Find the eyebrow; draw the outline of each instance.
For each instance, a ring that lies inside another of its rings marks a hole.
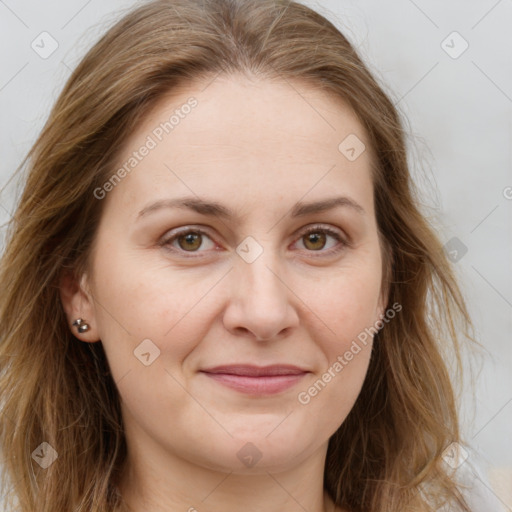
[[[212,201],[197,197],[191,196],[189,197],[184,197],[157,201],[143,208],[138,215],[138,219],[156,211],[163,209],[172,208],[189,209],[203,215],[221,217],[229,220],[235,218],[236,214],[229,208],[215,201]],[[337,207],[349,207],[361,215],[365,215],[366,213],[363,207],[353,199],[343,196],[338,196],[322,200],[308,203],[300,202],[296,203],[293,207],[290,214],[292,218],[300,217],[333,209]]]

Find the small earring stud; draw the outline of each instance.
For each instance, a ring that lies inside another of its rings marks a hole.
[[[90,327],[86,322],[85,324],[82,318],[79,318],[75,320],[72,325],[77,327],[78,332],[81,333],[88,331],[90,328]]]

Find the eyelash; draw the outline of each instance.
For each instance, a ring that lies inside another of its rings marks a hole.
[[[318,252],[322,254],[318,255],[314,255],[313,257],[333,256],[350,245],[337,231],[330,228],[319,225],[309,228],[301,234],[297,240],[298,240],[312,233],[324,233],[331,236],[340,242],[337,246],[326,251],[322,250],[315,251],[306,249],[307,252],[313,253]],[[211,239],[210,235],[204,230],[200,228],[191,228],[189,227],[170,236],[166,236],[159,242],[159,246],[164,247],[172,252],[191,255],[186,258],[199,258],[203,256],[194,255],[198,252],[205,252],[203,251],[187,251],[169,246],[173,241],[190,233],[205,235]]]

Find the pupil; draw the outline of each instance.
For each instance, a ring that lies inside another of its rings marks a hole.
[[[197,242],[199,236],[197,233],[190,233],[185,235],[184,236],[186,245],[190,248],[197,248],[197,243],[194,246],[194,242]]]
[[[322,241],[322,238],[326,235],[319,235],[319,233],[310,233],[307,238],[308,238],[308,242],[315,244]]]

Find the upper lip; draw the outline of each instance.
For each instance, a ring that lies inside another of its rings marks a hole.
[[[240,364],[233,365],[224,365],[200,370],[207,373],[236,375],[243,376],[254,376],[252,377],[266,376],[297,375],[308,372],[306,370],[293,365],[279,364],[264,366],[259,366]]]

